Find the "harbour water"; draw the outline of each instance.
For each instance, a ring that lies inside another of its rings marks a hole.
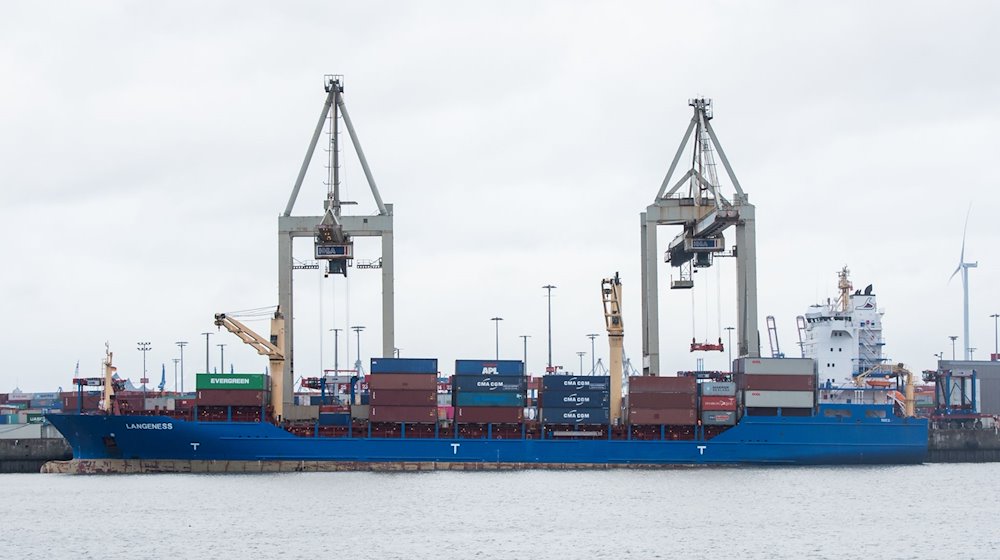
[[[733,468],[656,470],[385,473],[293,473],[258,475],[1,475],[0,549],[6,558],[400,558],[506,558],[529,559],[600,558],[1000,558],[997,464],[934,464],[915,466],[847,468]]]

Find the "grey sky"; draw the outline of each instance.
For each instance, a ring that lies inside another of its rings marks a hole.
[[[993,60],[1000,47],[995,31],[1000,10],[991,2],[719,3],[448,2],[438,3],[170,3],[43,4],[7,2],[0,28],[0,214],[7,355],[0,391],[67,388],[77,359],[84,374],[95,375],[107,339],[122,373],[136,379],[142,364],[135,342],[149,340],[151,378],[177,354],[174,340],[189,340],[188,373],[204,368],[204,337],[213,313],[276,304],[276,227],[323,100],[322,74],[345,74],[346,100],[385,201],[395,204],[397,341],[403,355],[455,360],[493,355],[493,316],[500,315],[502,357],[520,358],[520,334],[530,334],[528,366],[536,373],[545,360],[545,283],[558,285],[553,301],[555,362],[575,371],[589,332],[604,333],[598,290],[600,279],[619,270],[624,281],[626,354],[640,364],[638,213],[652,201],[689,118],[688,98],[701,94],[715,99],[715,129],[757,211],[760,327],[768,314],[776,315],[784,349],[794,350],[794,317],[834,293],[837,269],[847,263],[857,288],[873,282],[883,308],[888,356],[920,370],[931,366],[933,352],[950,351],[947,335],[961,335],[961,282],[946,283],[957,263],[966,208],[973,203],[966,254],[981,265],[971,272],[972,344],[982,358],[994,347],[991,313],[1000,312],[997,207],[996,129],[1000,129],[1000,80]],[[319,370],[320,281],[314,271],[296,272],[296,376]],[[692,293],[668,291],[664,266],[661,324],[665,370],[691,369],[697,357],[685,351],[692,336]],[[696,337],[719,337],[714,294],[721,279],[721,326],[735,324],[733,264],[703,274],[693,296]],[[380,348],[378,274],[351,270],[349,323],[368,326],[361,340],[365,361]],[[218,365],[218,341],[238,371],[262,371],[266,363],[226,331],[212,337],[212,366]],[[323,329],[346,326],[344,282],[322,282]],[[295,209],[298,214],[318,214],[324,194],[322,159],[316,160]],[[353,153],[347,151],[346,194],[363,213],[375,210]],[[360,241],[358,257],[377,258],[377,244]],[[325,332],[324,367],[332,368],[332,336]],[[709,368],[723,368],[724,354],[703,355]],[[311,248],[302,240],[295,250],[305,259]],[[608,354],[602,335],[597,356]]]

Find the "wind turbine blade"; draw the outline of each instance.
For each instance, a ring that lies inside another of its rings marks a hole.
[[[948,283],[950,283],[950,282],[961,269],[962,267],[961,262],[949,278]]]
[[[960,256],[960,265],[965,262],[964,259],[964,252],[966,240],[967,228],[972,205],[970,203],[964,225],[963,230],[963,235],[961,251]]]

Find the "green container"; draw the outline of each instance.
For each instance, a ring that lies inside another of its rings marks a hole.
[[[44,418],[43,413],[26,413],[26,423],[31,424],[39,424],[44,423],[45,419]]]
[[[196,383],[197,390],[248,390],[261,391],[266,389],[266,376],[263,374],[197,374]]]

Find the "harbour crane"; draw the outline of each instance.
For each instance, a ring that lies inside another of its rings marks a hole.
[[[215,325],[220,328],[225,328],[257,351],[258,355],[267,356],[269,361],[271,400],[275,418],[280,421],[286,413],[282,404],[292,399],[292,389],[290,385],[287,392],[281,375],[285,362],[285,320],[280,308],[276,308],[271,319],[271,331],[269,340],[258,334],[241,322],[226,313],[216,313],[214,318]]]
[[[756,250],[755,241],[755,209],[738,181],[710,123],[713,116],[710,98],[696,98],[689,100],[693,115],[653,203],[640,214],[642,268],[642,311],[643,373],[658,376],[661,372],[659,344],[659,314],[657,270],[657,228],[662,225],[682,226],[683,231],[670,242],[664,260],[680,270],[680,277],[670,285],[675,289],[693,288],[693,272],[713,265],[713,255],[722,255],[725,251],[724,230],[734,226],[736,242],[730,255],[737,259],[737,335],[738,357],[759,357],[759,336],[757,326]],[[673,182],[673,174],[693,134],[695,139],[691,167],[679,180]],[[723,194],[715,170],[714,155],[716,151],[735,192],[730,199]]]
[[[611,399],[610,406],[611,424],[617,424],[621,422],[623,371],[623,324],[621,310],[621,283],[617,271],[614,277],[602,279],[602,298],[610,351],[609,360],[609,367]]]
[[[766,317],[766,323],[768,332],[770,349],[772,358],[785,358],[784,353],[781,352],[780,347],[780,343],[778,339],[775,317],[771,315]]]

